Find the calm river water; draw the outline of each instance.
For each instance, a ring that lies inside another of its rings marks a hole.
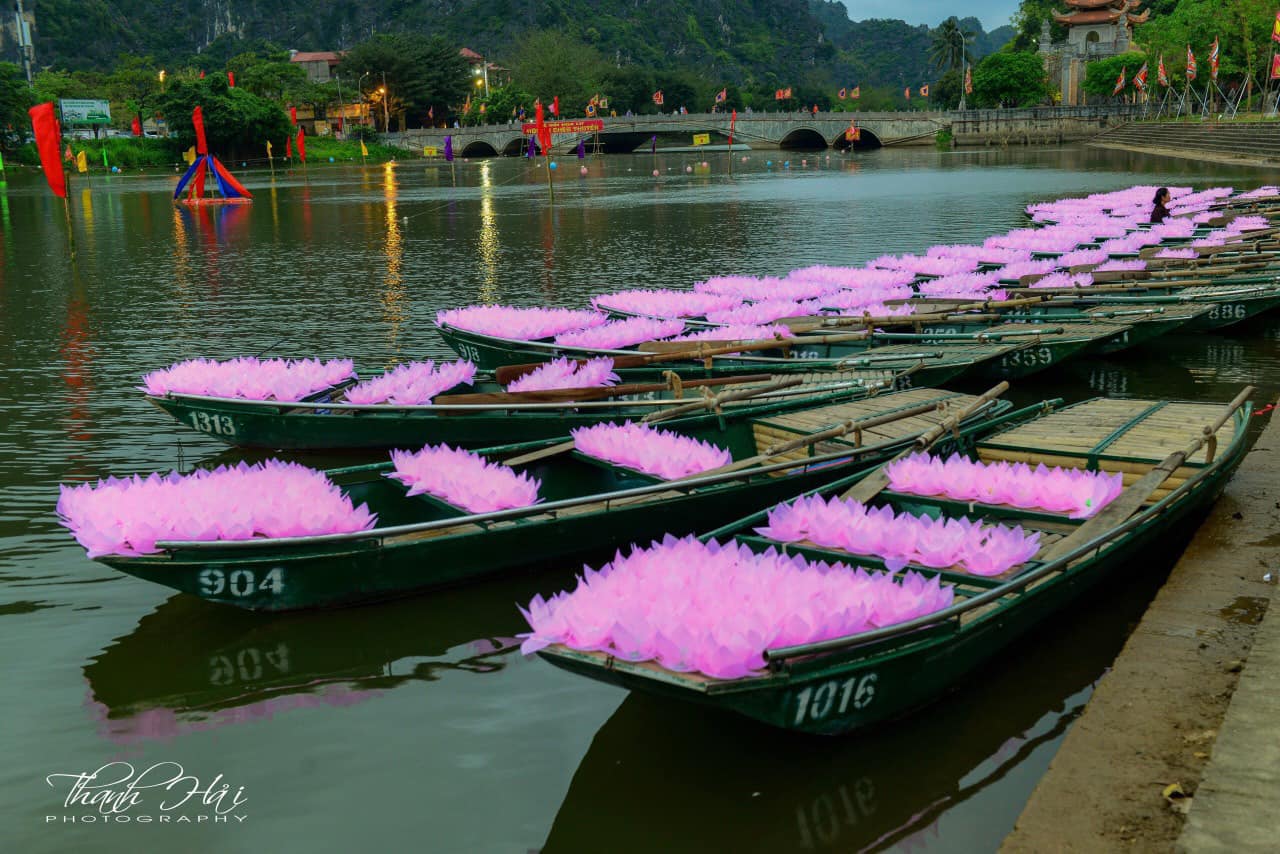
[[[974,241],[1022,223],[1027,202],[1142,183],[1259,185],[1273,174],[1079,149],[879,151],[850,158],[794,155],[787,170],[756,154],[728,180],[723,157],[686,175],[689,156],[609,157],[559,170],[555,207],[548,205],[544,175],[515,160],[312,169],[310,175],[240,171],[257,200],[249,207],[191,213],[170,203],[175,174],[139,174],[74,182],[72,196],[78,263],[67,262],[62,210],[35,175],[10,173],[0,185],[0,654],[5,665],[0,700],[0,837],[11,851],[295,851],[403,848],[446,852],[919,849],[993,851],[1169,566],[1167,556],[1117,583],[1118,591],[1053,623],[930,709],[877,733],[834,740],[804,740],[576,678],[515,652],[511,638],[524,628],[513,603],[566,586],[574,567],[381,606],[315,615],[256,617],[176,595],[92,563],[53,518],[58,482],[184,466],[218,454],[221,446],[171,424],[134,391],[141,373],[185,357],[254,354],[352,356],[363,373],[409,357],[445,353],[432,328],[436,309],[480,301],[581,306],[591,292],[633,286],[685,286],[714,273],[775,274],[813,263],[851,263],[940,242]],[[1227,400],[1244,381],[1257,381],[1271,399],[1280,388],[1280,319],[1270,318],[1218,335],[1180,336],[1114,359],[1071,362],[1024,385],[1017,398],[1158,395]],[[119,760],[141,768],[174,761],[201,781],[243,790],[242,821],[214,824],[198,796],[164,816],[149,793],[125,816],[154,815],[152,823],[71,823],[67,775]]]

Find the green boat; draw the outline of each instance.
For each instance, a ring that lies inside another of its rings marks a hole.
[[[910,621],[851,636],[798,646],[765,650],[768,669],[744,678],[723,680],[669,670],[652,661],[628,662],[601,651],[583,652],[555,644],[539,652],[556,666],[614,684],[733,712],[785,729],[822,734],[842,733],[896,717],[935,700],[1049,616],[1143,557],[1155,545],[1187,529],[1216,500],[1245,453],[1251,387],[1226,406],[1160,401],[1096,399],[1053,411],[985,437],[978,431],[964,431],[959,442],[972,458],[1062,465],[1123,474],[1126,486],[1121,495],[1090,519],[1081,522],[1060,514],[889,492],[883,470],[856,474],[817,491],[939,518],[964,515],[1011,524],[1041,533],[1041,548],[1031,560],[995,578],[976,577],[954,567],[942,570],[910,567],[955,585],[956,601],[950,608]],[[765,522],[767,510],[713,532],[707,538],[733,538],[755,550],[774,548],[822,559],[878,567],[882,561],[807,544],[780,545],[752,531]]]
[[[725,416],[720,423],[678,431],[729,450],[735,463],[702,476],[667,482],[581,455],[557,440],[505,446],[478,452],[541,481],[540,505],[472,515],[428,496],[407,497],[404,485],[387,477],[391,462],[330,470],[327,474],[355,504],[366,503],[378,517],[379,528],[347,534],[223,541],[159,541],[160,553],[133,557],[107,555],[96,559],[123,572],[209,600],[260,612],[343,606],[398,597],[599,552],[665,531],[691,531],[723,523],[782,499],[884,461],[921,435],[965,416],[966,423],[987,424],[1008,404],[941,390],[917,389],[789,412]]]
[[[969,368],[968,360],[935,358],[931,352],[917,352],[917,362],[897,372],[871,367],[824,372],[764,373],[742,369],[724,372],[686,366],[654,382],[629,382],[632,378],[651,379],[654,371],[618,370],[624,384],[606,389],[559,390],[508,394],[495,382],[481,382],[438,397],[429,405],[351,404],[342,401],[339,387],[302,402],[256,401],[175,393],[147,396],[147,400],[181,424],[234,447],[288,450],[377,450],[445,443],[470,449],[557,437],[581,426],[630,420],[663,421],[682,430],[717,422],[717,410],[762,415],[854,399],[890,388],[936,387]]]

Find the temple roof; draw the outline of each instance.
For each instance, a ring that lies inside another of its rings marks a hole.
[[[1117,23],[1122,13],[1127,13],[1129,24],[1138,24],[1146,22],[1149,18],[1149,10],[1137,11],[1144,0],[1065,0],[1072,11],[1065,13],[1054,12],[1053,17],[1059,23],[1069,26],[1108,23]]]

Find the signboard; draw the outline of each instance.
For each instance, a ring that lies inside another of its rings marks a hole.
[[[76,124],[107,125],[111,122],[109,102],[105,100],[73,99],[62,99],[59,101],[63,124],[72,125]]]
[[[697,134],[693,135],[693,145],[695,146],[710,145],[710,133],[704,133],[702,134]]]
[[[552,134],[568,134],[591,133],[603,130],[604,124],[603,119],[574,119],[570,120],[562,120],[546,121],[545,125]],[[523,135],[532,135],[536,133],[536,123],[523,123],[522,128]]]
[[[424,146],[423,151],[423,157],[430,157],[439,156],[440,151],[437,147],[431,146]]]

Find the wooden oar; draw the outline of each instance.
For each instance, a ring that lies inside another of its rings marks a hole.
[[[1255,391],[1254,386],[1247,386],[1225,407],[1215,422],[1202,428],[1201,432],[1185,449],[1172,453],[1145,475],[1126,489],[1101,511],[1080,525],[1073,533],[1054,544],[1039,559],[1044,562],[1049,562],[1073,550],[1078,544],[1090,541],[1100,533],[1117,525],[1139,510],[1164,482],[1201,448],[1207,444],[1206,463],[1211,462],[1216,451],[1216,434]]]
[[[1009,384],[1002,381],[975,400],[958,414],[950,416],[928,431],[915,439],[911,447],[903,451],[888,463],[879,467],[841,495],[842,499],[857,501],[865,504],[870,502],[875,496],[890,484],[885,469],[887,465],[929,448],[937,441],[948,433],[959,429],[963,422],[1009,390]]]
[[[697,342],[696,346],[689,346],[696,342],[680,342],[687,345],[685,349],[676,352],[658,353],[639,353],[633,356],[609,356],[615,369],[647,366],[656,362],[708,360],[715,356],[778,348],[792,339],[770,339],[725,345],[718,342]],[[496,369],[495,377],[498,382],[505,385],[543,366],[547,362],[537,362],[503,366]],[[823,336],[824,340],[816,340],[804,343],[834,343],[845,340],[856,340],[865,337],[865,333],[851,333],[847,335]],[[585,364],[585,359],[574,360],[578,365]]]
[[[433,400],[437,405],[493,404],[510,403],[514,406],[523,403],[565,402],[569,403],[672,390],[672,383],[637,383],[605,387],[593,387],[562,389],[553,389],[525,392],[507,392],[475,393],[439,396]],[[679,380],[680,388],[728,385],[769,381],[773,376],[769,374],[754,374],[734,377]]]
[[[789,378],[751,389],[722,392],[715,396],[702,399],[692,403],[674,407],[661,413],[651,413],[643,418],[642,422],[651,422],[675,417],[705,408],[714,408],[730,402],[747,399],[763,394],[788,388],[801,384],[805,381],[800,377]],[[508,466],[520,465],[541,460],[570,451],[575,447],[575,441],[571,440],[534,451],[503,461]]]

